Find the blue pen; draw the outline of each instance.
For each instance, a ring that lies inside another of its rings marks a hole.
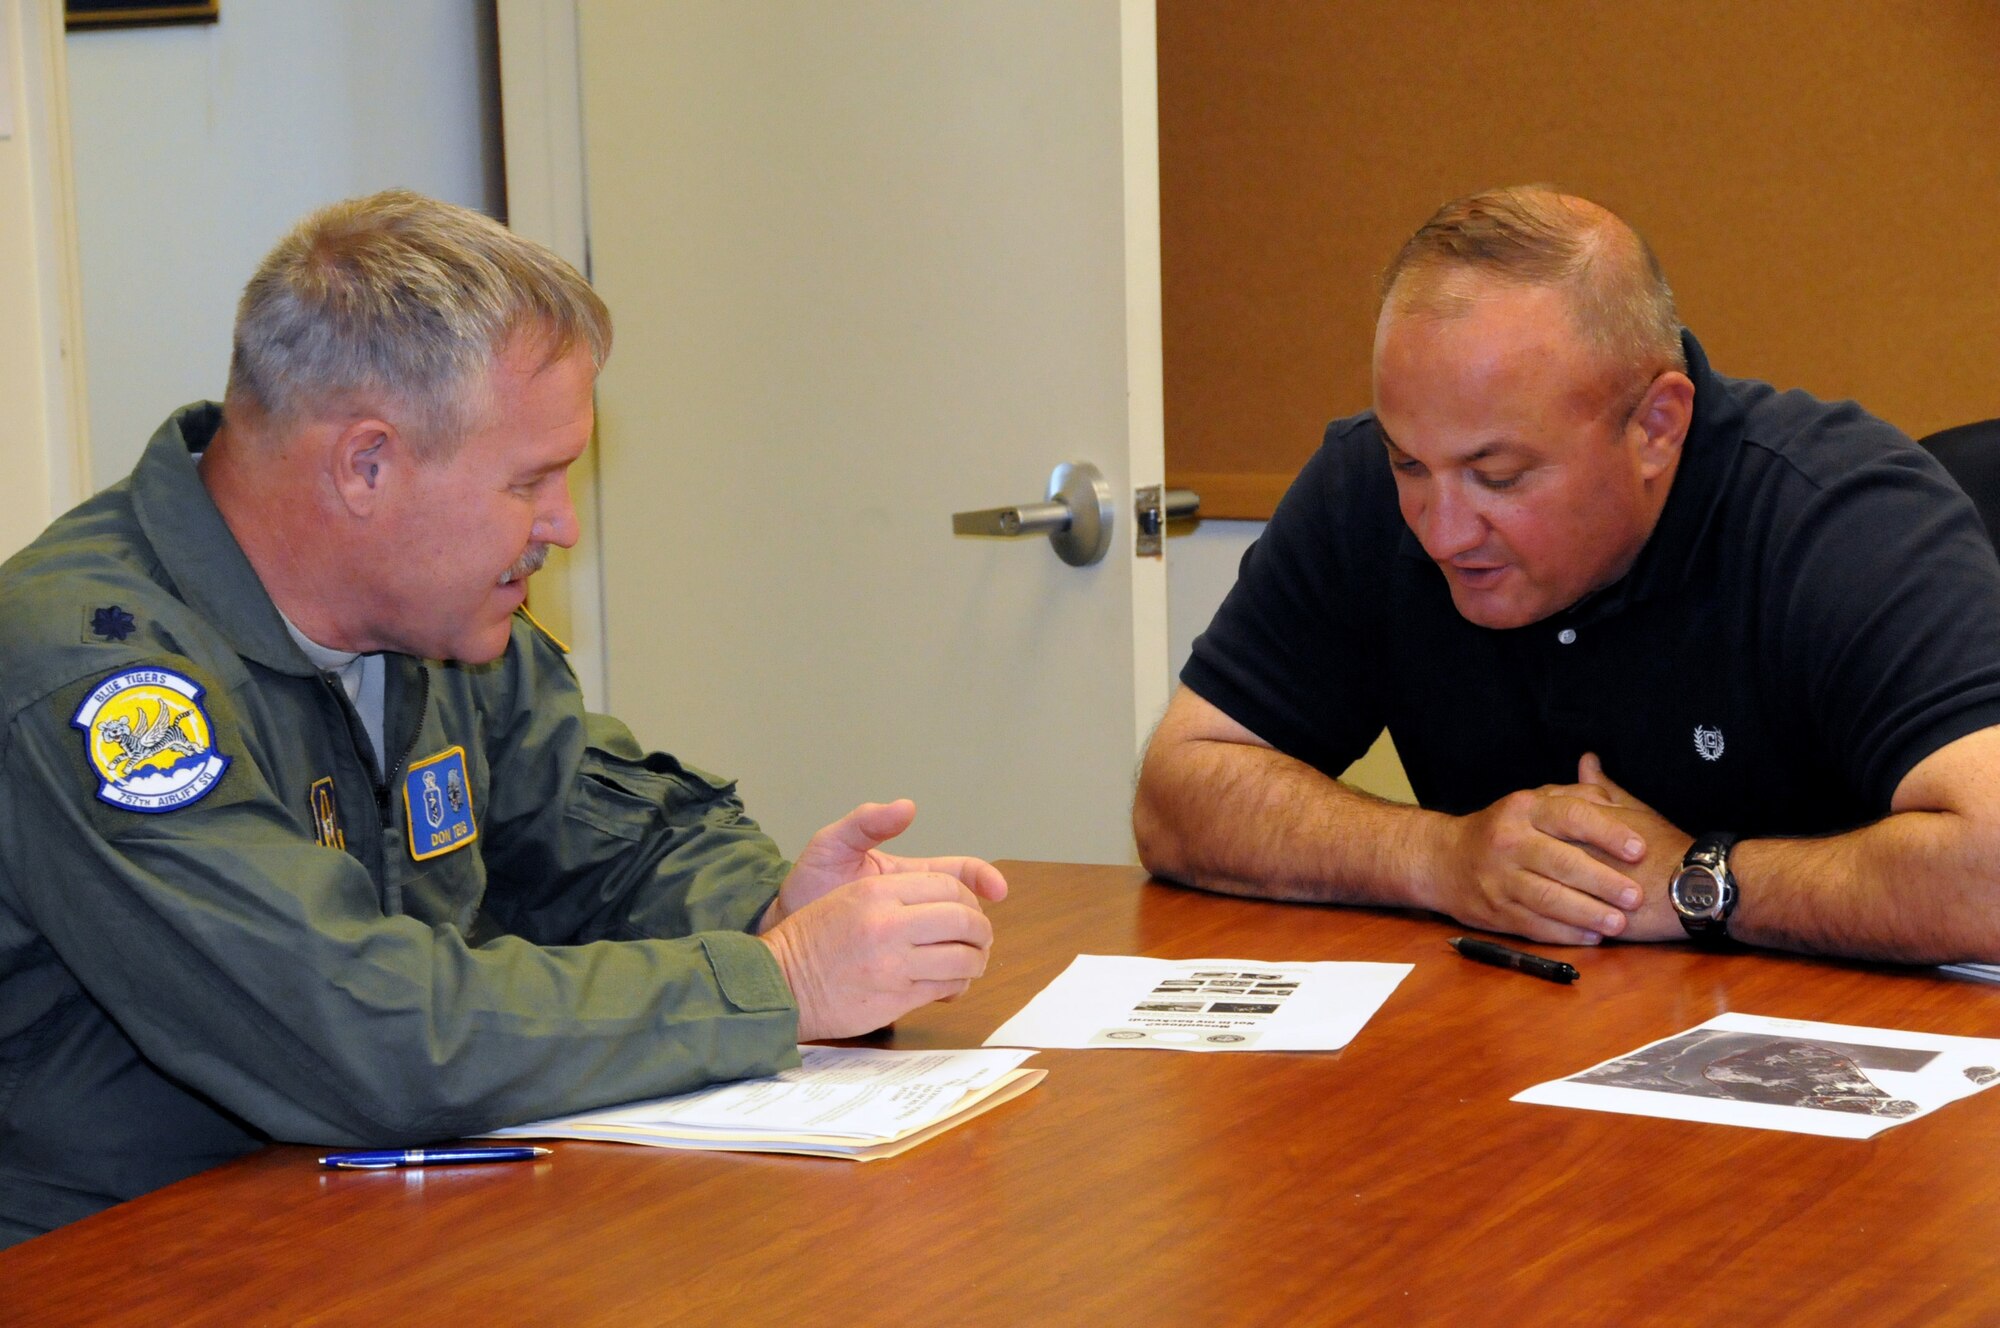
[[[536,1146],[511,1146],[367,1151],[326,1154],[319,1159],[320,1166],[331,1169],[378,1169],[475,1163],[526,1161],[550,1155],[553,1149]]]

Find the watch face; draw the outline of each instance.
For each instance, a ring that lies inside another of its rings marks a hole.
[[[1698,915],[1711,915],[1719,909],[1722,893],[1720,882],[1709,868],[1699,866],[1687,867],[1674,879],[1671,890],[1673,901],[1682,912]]]

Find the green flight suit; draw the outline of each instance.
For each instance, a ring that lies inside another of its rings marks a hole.
[[[0,1246],[277,1140],[339,1145],[411,1145],[795,1065],[796,1005],[768,949],[750,934],[789,867],[725,783],[640,747],[622,724],[587,712],[562,652],[520,614],[504,657],[482,667],[387,656],[384,780],[347,694],[302,655],[202,485],[193,459],[221,423],[219,406],[184,409],[157,432],[132,476],[74,509],[0,570],[0,1208]]]

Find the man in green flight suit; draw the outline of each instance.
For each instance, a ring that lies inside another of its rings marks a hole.
[[[983,970],[993,933],[979,902],[1005,896],[1001,874],[977,858],[906,859],[880,851],[915,815],[911,803],[862,804],[788,861],[743,813],[732,785],[639,746],[617,721],[587,712],[561,649],[522,611],[527,577],[578,533],[565,476],[592,434],[592,387],[612,341],[608,311],[579,275],[545,250],[464,209],[397,191],[335,205],[306,219],[269,254],[241,298],[225,402],[183,409],[155,434],[133,474],[63,517],[0,571],[0,1242],[3,1246],[276,1140],[353,1145],[415,1144],[791,1066],[797,1041],[861,1034],[964,987]]]

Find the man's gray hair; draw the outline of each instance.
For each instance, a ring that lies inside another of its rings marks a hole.
[[[331,415],[400,409],[414,426],[413,441],[420,455],[443,460],[484,416],[491,367],[517,336],[542,353],[545,368],[582,346],[600,369],[612,348],[609,310],[579,273],[554,253],[474,211],[400,189],[329,205],[304,219],[272,249],[246,287],[238,306],[225,406],[226,413],[255,412],[280,429]]]
[[[1448,317],[1463,311],[1477,295],[1463,280],[1468,276],[1527,286],[1547,286],[1566,290],[1578,330],[1614,364],[1651,377],[1686,365],[1673,293],[1651,248],[1635,230],[1607,210],[1539,184],[1480,192],[1445,204],[1407,241],[1382,278],[1383,313],[1414,313]]]

